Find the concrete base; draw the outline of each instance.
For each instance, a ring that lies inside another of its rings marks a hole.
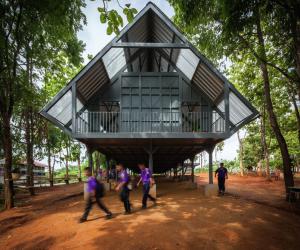
[[[208,184],[204,186],[204,194],[206,197],[217,196],[218,194],[218,186],[215,184]]]
[[[157,198],[156,185],[155,183],[150,189],[149,193],[153,198]]]

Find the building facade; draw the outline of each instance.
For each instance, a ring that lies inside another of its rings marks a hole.
[[[212,163],[212,150],[216,144],[228,138],[244,125],[257,117],[258,112],[237,90],[182,34],[167,16],[156,6],[150,2],[137,15],[132,22],[128,25],[81,70],[40,112],[43,116],[74,138],[85,144],[90,152],[97,150],[103,153],[108,157],[124,163],[128,167],[134,170],[138,161],[148,162],[150,167],[156,172],[163,172],[174,167],[204,150],[210,153],[210,167]],[[210,182],[212,182],[212,171],[210,171]]]

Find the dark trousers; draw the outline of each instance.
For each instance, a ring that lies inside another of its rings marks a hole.
[[[127,186],[125,186],[127,185],[123,186],[120,194],[120,198],[124,205],[125,210],[126,212],[130,212],[131,210],[129,199],[129,192],[130,192]]]
[[[218,178],[218,182],[219,192],[225,192],[225,178]]]
[[[83,219],[87,219],[88,216],[91,209],[92,209],[93,203],[91,195],[87,200],[86,203],[84,214],[82,216]],[[111,214],[111,213],[104,204],[101,199],[101,198],[96,196],[96,202],[99,208],[104,211],[107,215]]]
[[[149,193],[150,189],[150,183],[144,183],[143,186],[143,196],[142,203],[143,207],[146,207],[147,205],[147,200],[148,198],[153,201],[155,201],[155,197],[154,199]]]

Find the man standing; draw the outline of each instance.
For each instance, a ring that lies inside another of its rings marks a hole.
[[[224,166],[224,163],[220,163],[220,167],[216,170],[215,174],[215,178],[218,174],[218,181],[219,193],[220,195],[224,195],[225,191],[225,179],[228,179],[228,175],[227,170]]]
[[[144,210],[147,206],[147,199],[149,198],[151,201],[156,202],[156,199],[149,194],[150,188],[154,183],[151,172],[148,167],[147,169],[144,163],[139,163],[138,166],[141,172],[140,173],[140,179],[138,183],[137,182],[137,186],[139,186],[140,182],[143,182],[143,192],[142,207]]]
[[[120,198],[124,205],[125,211],[124,215],[125,214],[130,214],[131,212],[131,206],[129,200],[129,190],[128,186],[130,179],[128,174],[126,170],[123,165],[123,164],[120,163],[116,165],[116,169],[118,173],[119,171],[119,182],[116,188],[116,192],[117,191],[121,190],[120,194]]]
[[[112,217],[112,214],[106,207],[103,203],[101,199],[103,196],[104,191],[103,189],[103,185],[100,184],[92,174],[90,168],[86,167],[84,171],[85,175],[88,177],[87,188],[88,196],[86,199],[86,203],[85,210],[79,222],[81,223],[87,221],[87,218],[90,211],[92,207],[93,202],[92,200],[93,196],[95,197],[97,205],[98,205],[100,209],[104,211],[106,214],[106,218],[109,219]]]

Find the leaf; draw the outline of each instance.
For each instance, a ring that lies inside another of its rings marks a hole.
[[[101,23],[106,23],[107,19],[106,14],[105,13],[101,13],[100,18]]]
[[[137,14],[138,13],[137,9],[133,8],[131,10],[133,14]]]
[[[130,8],[131,4],[126,4],[124,5],[128,8]]]
[[[133,21],[134,17],[132,13],[133,12],[129,12],[127,16],[127,19],[129,23]]]
[[[108,35],[111,35],[112,33],[112,26],[110,25],[108,25],[107,30],[108,31],[106,31]]]
[[[101,7],[98,7],[97,9],[100,13],[105,12],[105,9]]]
[[[123,27],[123,19],[119,14],[118,16],[118,20],[119,24]]]

